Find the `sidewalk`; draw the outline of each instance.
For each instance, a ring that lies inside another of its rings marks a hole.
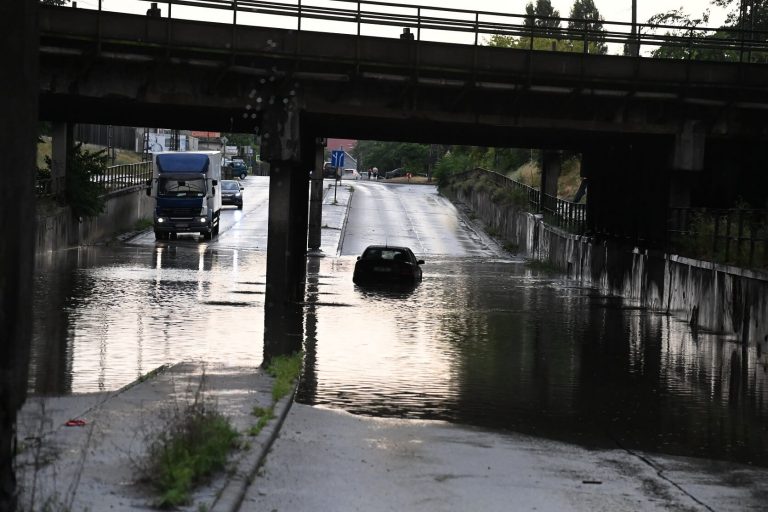
[[[320,250],[322,254],[314,253],[310,253],[310,255],[338,256],[340,249],[340,242],[343,238],[344,230],[346,226],[348,210],[352,195],[351,185],[343,181],[336,186],[332,180],[325,180],[324,184],[322,214],[321,246]]]
[[[180,406],[192,400],[203,379],[205,395],[241,435],[243,448],[232,453],[226,470],[194,492],[190,505],[176,509],[186,511],[233,512],[237,510],[247,488],[275,439],[293,400],[292,393],[274,405],[274,416],[255,438],[246,433],[259,421],[252,413],[255,407],[267,408],[272,405],[271,391],[274,379],[261,368],[212,366],[201,363],[182,362],[169,367],[158,368],[122,389],[112,392],[73,395],[58,397],[30,397],[19,414],[18,427],[19,455],[17,460],[19,485],[26,490],[21,503],[23,510],[43,510],[47,504],[53,510],[76,510],[143,511],[158,510],[153,505],[154,496],[146,483],[141,483],[138,465],[146,450],[147,437],[163,427],[162,419]],[[342,238],[352,191],[347,184],[339,184],[334,196],[334,185],[327,182],[324,188],[321,255],[336,255]],[[35,505],[29,507],[29,499],[33,493]]]

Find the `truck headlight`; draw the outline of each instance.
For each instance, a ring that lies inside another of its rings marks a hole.
[[[165,221],[165,219],[161,217],[158,217],[157,220],[158,223],[164,223]]]
[[[239,192],[233,195],[236,197],[241,197],[242,194]]]
[[[205,223],[207,221],[206,217],[200,217],[199,220],[200,223]]]

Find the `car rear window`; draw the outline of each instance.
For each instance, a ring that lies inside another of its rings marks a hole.
[[[363,255],[363,259],[373,259],[390,260],[388,261],[396,260],[407,261],[408,259],[407,254],[403,251],[396,249],[381,249],[378,248],[374,249],[367,249]]]

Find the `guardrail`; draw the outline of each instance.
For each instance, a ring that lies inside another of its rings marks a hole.
[[[768,267],[768,209],[717,209],[695,208],[670,208],[669,225],[668,232],[670,248],[682,255],[727,264],[731,264],[744,267]]]
[[[119,192],[137,187],[144,187],[146,183],[152,176],[152,161],[144,161],[139,163],[110,166],[105,169],[104,173],[93,175],[91,180],[102,188],[103,192],[99,197],[106,197]],[[59,182],[54,186],[54,177],[41,177],[36,180],[36,193],[38,197],[51,197],[64,190],[65,182],[64,178],[55,178]]]
[[[599,30],[593,20],[568,18],[538,17],[532,15],[403,4],[379,1],[337,0],[298,0],[294,2],[262,0],[172,0],[152,3],[146,15],[174,19],[200,19],[240,25],[271,26],[296,30],[322,31],[428,41],[454,42],[478,45],[488,44],[489,37],[496,35],[516,37],[520,44],[531,49],[551,49],[540,41],[569,41],[568,51],[603,52],[603,44],[626,45],[632,55],[639,56],[659,48],[671,49],[667,57],[678,58],[768,63],[768,31],[716,27],[637,23],[601,20]],[[110,0],[99,0],[95,9],[138,14],[135,5],[147,5],[151,0],[122,1],[118,10]]]

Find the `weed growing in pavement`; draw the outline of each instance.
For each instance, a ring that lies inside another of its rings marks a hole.
[[[292,391],[294,382],[298,377],[300,373],[302,363],[303,353],[299,352],[290,356],[280,356],[273,359],[266,371],[275,379],[272,391],[273,402],[277,402],[278,400]]]
[[[143,231],[153,227],[154,223],[153,219],[149,218],[143,218],[145,219],[140,219],[135,223],[134,227],[134,231]]]
[[[149,435],[146,460],[141,469],[147,480],[152,483],[159,495],[156,505],[163,508],[175,507],[189,502],[191,492],[195,485],[219,470],[223,469],[230,451],[237,447],[238,434],[227,419],[205,398],[204,387],[206,378],[204,374],[191,402],[175,408],[167,419],[163,429]]]
[[[258,418],[257,423],[249,429],[248,434],[253,437],[260,433],[270,420],[274,418],[274,407],[277,402],[292,391],[296,380],[300,374],[303,358],[303,352],[298,352],[290,356],[281,356],[274,358],[266,369],[267,373],[275,379],[272,389],[272,404],[269,408],[256,407],[252,410],[252,414]]]

